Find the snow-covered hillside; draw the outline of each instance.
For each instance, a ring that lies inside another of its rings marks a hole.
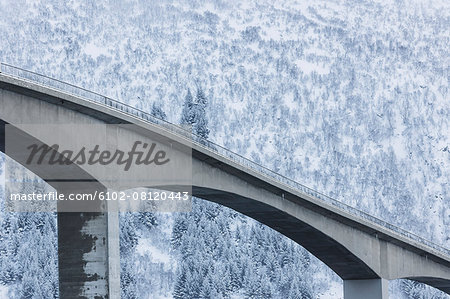
[[[449,122],[450,108],[449,83],[450,5],[448,1],[256,1],[136,1],[51,1],[1,0],[0,5],[0,60],[80,85],[149,111],[154,103],[161,105],[169,120],[178,124],[187,90],[204,89],[208,100],[207,115],[211,140],[304,184],[442,245],[450,248],[450,133]]]

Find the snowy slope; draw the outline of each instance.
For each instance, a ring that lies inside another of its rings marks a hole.
[[[208,94],[211,139],[312,187],[448,246],[449,224],[449,137],[448,56],[449,27],[448,2],[430,4],[421,1],[391,3],[359,1],[341,3],[337,1],[312,3],[248,1],[244,4],[214,1],[204,5],[194,1],[168,3],[131,1],[124,3],[97,2],[89,4],[70,2],[47,3],[32,1],[15,2],[1,1],[2,23],[0,57],[7,62],[76,83],[148,110],[152,102],[162,102],[170,121],[179,122],[181,104],[188,87],[201,86]],[[280,160],[272,159],[276,152],[284,154]]]
[[[86,87],[147,110],[156,102],[161,104],[170,121],[178,123],[187,89],[204,88],[208,98],[208,119],[212,140],[300,182],[445,246],[450,247],[450,135],[449,120],[450,110],[449,83],[450,5],[448,1],[275,1],[209,1],[205,3],[198,1],[97,1],[93,2],[4,0],[0,2],[0,60]]]

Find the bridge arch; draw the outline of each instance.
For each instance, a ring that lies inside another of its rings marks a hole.
[[[376,272],[372,269],[350,250],[327,234],[309,224],[304,220],[291,214],[291,210],[295,209],[295,205],[289,204],[289,199],[275,195],[263,190],[249,190],[249,186],[244,182],[225,172],[217,169],[209,164],[199,160],[193,160],[193,186],[182,185],[158,186],[162,190],[178,190],[192,187],[192,195],[196,197],[223,205],[260,222],[288,237],[305,248],[331,268],[343,279],[368,279],[379,278]],[[107,189],[96,177],[77,165],[71,163],[60,170],[72,173],[78,178],[83,177],[88,181],[81,183],[85,193],[91,191],[106,191]],[[71,186],[74,182],[43,179],[60,193],[70,193],[81,187],[77,185]],[[18,129],[17,134],[21,136],[20,143],[29,144],[45,145],[42,141]],[[33,167],[29,165],[21,164],[40,178],[46,178],[51,170],[47,167]],[[106,202],[87,202],[95,205],[90,209],[98,211],[103,208],[106,212],[106,207],[100,208],[99,205]],[[1,131],[4,137],[6,122],[0,118]],[[58,202],[58,210],[67,210],[60,207],[66,202]],[[326,247],[330,254],[324,254]],[[60,216],[68,217],[66,213]],[[52,178],[56,174],[52,173]],[[5,152],[4,147],[1,151]],[[79,201],[74,203],[78,205]]]

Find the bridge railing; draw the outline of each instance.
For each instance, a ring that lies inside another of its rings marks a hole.
[[[157,124],[165,128],[171,132],[190,139],[197,145],[231,160],[236,163],[246,167],[264,176],[275,180],[288,187],[302,192],[350,214],[392,231],[402,236],[420,243],[428,247],[433,251],[450,256],[450,250],[419,236],[353,207],[310,188],[275,172],[221,146],[192,133],[184,128],[153,116],[149,113],[113,99],[66,82],[4,63],[0,63],[0,69],[4,74],[26,80],[69,94],[82,98],[88,101],[92,101],[134,116],[151,123]]]

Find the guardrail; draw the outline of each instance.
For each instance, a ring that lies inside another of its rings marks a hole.
[[[430,252],[436,251],[436,252],[450,256],[450,249],[445,248],[426,239],[401,228],[355,208],[308,187],[275,172],[244,157],[208,140],[205,139],[179,126],[158,118],[148,113],[113,99],[66,82],[4,63],[0,63],[0,71],[9,76],[15,77],[26,80],[76,96],[88,101],[92,101],[137,117],[145,121],[162,126],[171,132],[191,139],[196,146],[199,146],[227,158],[264,176],[275,180],[288,187],[302,192],[338,209],[394,232],[402,236],[420,243],[430,248]]]

